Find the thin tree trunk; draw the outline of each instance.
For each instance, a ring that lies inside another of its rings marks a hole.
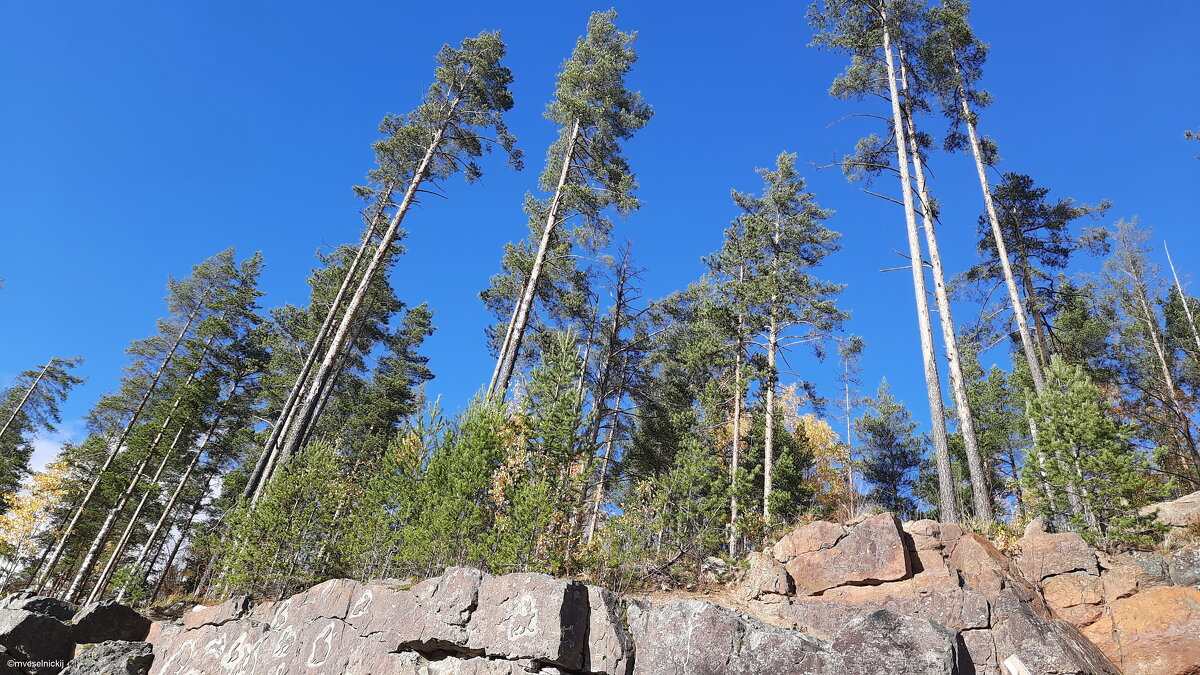
[[[318,390],[333,376],[333,365],[347,342],[368,294],[372,281],[381,270],[399,231],[402,221],[416,198],[417,191],[426,179],[432,162],[443,141],[449,121],[454,115],[462,100],[456,97],[453,102],[445,120],[436,130],[408,185],[402,200],[394,214],[360,280],[317,371],[314,381]],[[296,452],[299,440],[305,436],[314,422],[313,415],[318,402],[310,398],[304,402],[282,449],[281,459],[285,460]],[[261,493],[261,483],[255,490]]]
[[[928,191],[920,149],[916,143],[916,130],[911,107],[904,107],[908,137],[912,152],[912,162],[918,191],[922,204],[923,225],[934,284],[934,295],[938,310],[948,364],[949,376],[960,431],[963,439],[972,489],[974,513],[976,518],[986,521],[995,520],[991,496],[986,487],[986,473],[978,443],[971,405],[967,394],[958,343],[933,217],[933,202]],[[900,50],[902,83],[906,97],[908,93],[907,75],[903,63],[903,50]]]
[[[614,413],[612,422],[608,430],[600,470],[597,488],[592,505],[591,514],[586,535],[586,544],[591,545],[598,524],[599,512],[603,501],[605,490],[605,483],[612,450],[614,445],[616,429],[618,425],[617,415]]]
[[[490,394],[495,388],[503,365],[506,360],[507,351],[510,345],[517,315],[521,304],[519,297],[514,302],[513,308],[506,326],[505,335],[498,350],[496,364],[486,392]]]
[[[1190,330],[1195,342],[1197,349],[1193,354],[1193,358],[1200,365],[1200,330],[1191,311],[1189,303],[1175,268],[1166,244],[1164,241],[1164,248],[1180,300],[1182,304],[1189,326]]]
[[[152,490],[148,488],[144,491],[138,504],[131,515],[112,553],[109,557],[90,593],[86,601],[88,604],[97,600],[109,582],[126,547],[142,511],[149,499]],[[159,464],[150,480],[150,485],[156,484],[160,479],[175,450],[184,430],[184,426],[180,425],[171,446],[163,455]]]
[[[952,476],[945,424],[945,413],[933,339],[919,236],[909,169],[906,134],[904,127],[897,82],[897,77],[886,13],[882,13],[882,44],[887,68],[892,112],[893,130],[896,140],[897,166],[899,172],[908,239],[927,393],[930,408],[935,460],[938,472],[940,517],[945,522],[959,522]]]
[[[742,414],[742,336],[744,328],[744,313],[738,312],[738,332],[735,347],[734,380],[734,401],[732,427],[730,471],[730,511],[729,556],[736,556],[739,509],[737,490],[740,465],[740,449]],[[744,265],[739,270],[739,283],[744,280]]]
[[[764,462],[764,479],[762,513],[765,522],[769,524],[771,515],[770,506],[770,496],[773,489],[774,449],[774,435],[775,391],[777,382],[776,359],[777,355],[778,329],[777,320],[773,312],[769,322],[767,349],[767,387],[765,397]],[[775,305],[775,299],[773,295],[771,305]]]
[[[191,527],[196,516],[202,507],[203,499],[203,494],[193,506],[190,514],[180,529],[179,536],[175,541],[160,574],[153,591],[149,599],[149,603],[152,604],[161,591],[167,575],[170,571],[177,554]]]
[[[30,397],[36,389],[40,381],[48,370],[57,359],[52,357],[41,370],[29,388],[25,393],[2,428],[0,428],[0,438],[2,438],[10,426],[15,420]]]
[[[112,446],[68,524],[61,534],[53,552],[34,583],[35,591],[41,590],[53,569],[57,564],[85,509],[89,506],[104,473],[108,470],[157,387],[160,380],[199,312],[200,306],[192,310],[187,321],[164,358],[133,414],[123,429],[116,443]]]
[[[1026,360],[1028,364],[1036,393],[1041,394],[1045,388],[1045,382],[1022,301],[1015,280],[984,165],[981,144],[978,136],[976,119],[970,108],[966,93],[965,84],[959,83],[959,99],[985,204],[986,212],[997,251],[997,255],[1005,281]],[[954,67],[956,75],[961,79],[962,75],[954,53],[955,62]]]
[[[502,400],[506,395],[520,350],[536,293],[537,287],[546,258],[554,228],[557,224],[563,194],[569,175],[580,133],[580,121],[576,118],[566,146],[559,178],[555,191],[550,203],[544,228],[537,253],[518,307],[516,322],[507,344],[501,354],[502,364],[494,386],[488,392],[489,396]]]
[[[385,196],[376,214],[370,222],[354,258],[348,269],[313,341],[295,381],[279,414],[257,463],[241,496],[242,501],[251,497],[269,466],[273,465],[278,443],[294,416],[296,405],[319,354],[321,346],[327,338],[347,292],[354,281],[358,268],[370,247],[370,242],[385,213],[385,208],[395,187],[395,180],[388,182],[385,188]]]
[[[1146,332],[1149,337],[1163,376],[1164,392],[1171,407],[1179,422],[1181,434],[1193,459],[1196,468],[1200,471],[1200,454],[1191,432],[1191,425],[1187,412],[1183,407],[1176,394],[1174,378],[1167,361],[1166,353],[1158,332],[1158,325],[1155,314],[1149,304],[1145,289],[1139,285],[1135,284],[1135,289],[1146,326]]]

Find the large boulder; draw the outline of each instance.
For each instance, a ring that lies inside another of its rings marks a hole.
[[[903,675],[955,675],[958,671],[958,638],[956,632],[929,620],[880,610],[854,619],[840,630],[833,639],[831,648],[843,658],[841,673],[848,675],[874,675],[880,673]]]
[[[739,590],[740,595],[747,600],[759,600],[765,602],[780,602],[796,591],[791,578],[783,564],[770,555],[752,550],[747,556],[748,568]]]
[[[1073,572],[1083,572],[1093,575],[1099,575],[1098,563],[1096,555],[1079,534],[1073,532],[1055,533],[1034,530],[1028,532],[1017,542],[1020,552],[1018,564],[1021,571],[1031,583],[1040,584],[1046,577]]]
[[[1141,515],[1154,515],[1159,522],[1176,530],[1185,528],[1192,524],[1200,522],[1200,490],[1174,500],[1158,503],[1144,507],[1140,511]]]
[[[868,585],[900,580],[911,576],[911,569],[899,522],[893,514],[886,513],[855,521],[845,526],[821,521],[816,521],[797,529],[780,540],[773,549],[776,560],[784,565],[795,586],[796,595],[818,595],[829,589],[847,585]]]
[[[632,672],[634,653],[633,641],[624,623],[628,603],[606,588],[588,585],[587,589],[589,613],[587,628],[587,642],[582,669],[589,673],[605,673],[613,675],[628,675]]]
[[[650,607],[634,603],[629,608],[629,625],[636,646],[636,674],[641,675],[707,675],[831,673],[839,672],[840,661],[825,642],[801,633],[772,626],[711,603],[694,600],[678,600],[659,607]]]
[[[0,644],[12,660],[43,662],[49,664],[28,668],[30,673],[56,673],[73,657],[74,645],[71,628],[52,616],[21,609],[0,609]]]
[[[992,624],[991,631],[997,660],[1002,663],[1015,655],[1030,673],[1053,673],[1061,675],[1114,675],[1118,672],[1106,656],[1082,635],[1076,627],[1064,621],[1046,617],[1020,586],[1004,589],[992,602]]]
[[[60,673],[60,675],[147,675],[154,658],[151,645],[147,642],[107,641],[96,644],[84,644],[77,647],[75,656]]]
[[[132,609],[110,600],[105,600],[86,605],[77,612],[70,623],[75,643],[96,643],[115,640],[122,641],[143,641],[149,632],[151,621]]]
[[[1182,586],[1200,587],[1200,546],[1193,545],[1173,552],[1170,557],[1169,566],[1170,579],[1173,585]]]
[[[468,625],[467,647],[512,659],[529,659],[573,670],[581,668],[587,637],[587,623],[589,616],[587,587],[578,582],[557,579],[543,574],[523,573],[486,578],[479,588],[478,603]]]
[[[25,610],[47,615],[62,621],[69,621],[78,610],[78,606],[60,599],[37,595],[28,591],[21,591],[7,597],[0,606],[7,609]]]
[[[1200,589],[1176,587],[1150,589],[1111,603],[1105,616],[1083,630],[1085,635],[1128,675],[1193,675],[1200,671]]]

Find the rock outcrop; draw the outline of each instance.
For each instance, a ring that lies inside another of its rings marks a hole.
[[[70,662],[64,673],[127,673],[139,675],[330,673],[345,675],[396,673],[419,675],[670,675],[942,673],[949,675],[1085,674],[1194,675],[1200,671],[1200,550],[1184,547],[1167,554],[1140,552],[1112,556],[1092,551],[1077,534],[1047,532],[1037,521],[1028,528],[1010,559],[985,539],[961,527],[927,520],[902,524],[888,513],[837,524],[816,521],[798,528],[767,549],[747,556],[748,567],[735,587],[711,596],[676,592],[627,599],[600,587],[529,572],[493,576],[471,568],[449,568],[440,576],[418,582],[331,580],[281,601],[256,604],[244,596],[152,623],[128,608],[106,602],[77,608],[50,599],[17,594],[0,603],[0,658]],[[56,668],[0,671],[56,673]]]

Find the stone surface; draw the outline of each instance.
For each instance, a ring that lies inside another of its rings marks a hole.
[[[113,640],[130,641],[140,641],[146,638],[151,624],[149,620],[130,608],[110,600],[106,600],[86,605],[80,609],[69,624],[73,632],[74,641],[78,643],[96,643]]]
[[[1143,515],[1156,514],[1157,521],[1174,528],[1184,528],[1193,523],[1200,522],[1200,490],[1174,500],[1163,502],[1142,508],[1139,512]]]
[[[958,671],[957,635],[954,631],[926,619],[895,614],[886,610],[881,610],[855,619],[841,629],[833,639],[832,647],[843,659],[841,672],[847,675],[875,675],[881,673],[921,675],[955,675]]]
[[[1021,555],[1018,564],[1021,571],[1030,582],[1038,584],[1046,577],[1078,571],[1083,571],[1097,576],[1099,572],[1097,560],[1094,552],[1078,534],[1070,532],[1060,533],[1034,532],[1028,533],[1017,541]]]
[[[1103,614],[1104,594],[1104,587],[1101,577],[1091,575],[1084,572],[1073,572],[1050,577],[1044,580],[1042,587],[1043,598],[1055,615],[1079,627],[1085,626],[1093,622]]]
[[[750,552],[747,556],[748,568],[739,590],[740,595],[747,600],[761,600],[765,602],[778,602],[784,600],[786,596],[794,593],[794,585],[785,567],[772,556],[758,552]]]
[[[1200,587],[1200,546],[1193,545],[1173,552],[1170,557],[1169,564],[1169,571],[1171,583],[1177,586],[1183,586]]]
[[[587,626],[587,647],[584,653],[582,670],[589,673],[604,673],[614,675],[629,675],[632,671],[634,655],[633,641],[624,624],[626,604],[618,595],[608,589],[587,585],[589,614]]]
[[[214,606],[197,605],[190,610],[182,614],[181,618],[185,627],[192,628],[207,624],[218,625],[241,618],[248,612],[251,603],[249,596],[238,596]]]
[[[821,521],[817,521],[799,528],[783,538],[774,548],[774,555],[785,567],[794,584],[796,595],[817,595],[836,586],[874,584],[904,579],[911,575],[907,553],[899,523],[893,514],[883,513],[844,527]]]
[[[834,673],[840,663],[825,642],[800,633],[772,626],[713,604],[694,600],[678,600],[660,607],[647,607],[632,603],[629,609],[629,624],[636,646],[636,671],[638,675],[729,675],[769,673],[783,675],[790,673]]]
[[[1118,672],[1102,652],[1090,642],[1070,623],[1045,617],[1025,598],[1020,590],[1015,587],[1001,592],[992,603],[992,632],[998,661],[1002,662],[1015,654],[1031,673],[1052,673],[1064,675],[1114,675]]]
[[[61,621],[69,621],[78,610],[77,605],[55,598],[37,595],[27,591],[23,591],[8,596],[1,605],[6,609],[22,609],[51,616]]]
[[[74,643],[70,627],[52,616],[21,609],[0,609],[0,644],[8,653],[8,658],[25,661],[46,661],[59,662],[60,666],[34,669],[31,672],[56,672],[73,657]]]
[[[116,641],[107,641],[96,644],[85,644],[77,646],[75,656],[61,672],[61,675],[147,675],[153,661],[152,646],[146,642]]]
[[[1200,670],[1200,590],[1193,588],[1154,588],[1111,603],[1108,615],[1083,630],[1084,634],[1128,675],[1193,675]]]
[[[512,659],[529,659],[573,670],[581,668],[587,638],[588,604],[588,590],[583,584],[534,573],[523,573],[485,578],[479,587],[478,604],[469,621],[467,647]]]

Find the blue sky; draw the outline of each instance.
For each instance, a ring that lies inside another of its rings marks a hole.
[[[446,200],[429,200],[406,219],[408,252],[391,277],[402,300],[432,305],[438,330],[425,348],[437,377],[428,388],[451,410],[459,408],[492,372],[481,333],[489,319],[476,295],[497,270],[502,244],[526,234],[521,195],[533,187],[555,127],[541,116],[557,71],[596,5],[576,2],[514,3],[21,2],[0,0],[0,275],[7,280],[0,294],[0,383],[52,356],[84,356],[87,382],[64,407],[63,435],[40,443],[39,464],[62,439],[81,435],[80,419],[93,402],[116,384],[128,342],[152,333],[168,277],[229,246],[265,253],[264,306],[304,301],[315,249],[357,238],[359,204],[349,190],[373,164],[369,144],[384,113],[410,111],[428,84],[437,48],[485,29],[499,29],[508,44],[516,105],[507,118],[529,160],[520,174],[491,161],[480,184],[449,183]],[[829,258],[825,277],[848,284],[841,303],[854,314],[847,328],[867,339],[864,378],[871,391],[884,375],[921,420],[927,419],[908,273],[877,271],[902,263],[891,250],[906,248],[899,208],[859,192],[834,169],[819,170],[871,130],[869,121],[843,117],[878,106],[831,100],[825,92],[844,61],[811,48],[802,3],[616,2],[621,27],[639,31],[640,61],[631,79],[658,114],[627,148],[645,206],[613,232],[631,240],[651,299],[681,287],[701,274],[700,257],[719,247],[722,230],[734,214],[729,189],[758,190],[754,168],[768,165],[781,150],[795,151],[819,203],[838,212],[829,225],[844,234],[842,251]],[[993,45],[984,83],[997,99],[980,124],[1000,145],[1004,169],[1027,173],[1057,196],[1115,202],[1106,222],[1136,216],[1169,242],[1182,272],[1200,275],[1197,193],[1200,143],[1183,141],[1183,129],[1200,127],[1200,50],[1191,3],[979,1],[972,16],[978,34]],[[969,158],[939,153],[932,158],[933,188],[944,206],[942,245],[947,269],[961,272],[974,262],[975,221],[982,204]],[[792,363],[832,389],[827,368],[798,353]],[[882,181],[879,190],[895,197],[898,187]]]

